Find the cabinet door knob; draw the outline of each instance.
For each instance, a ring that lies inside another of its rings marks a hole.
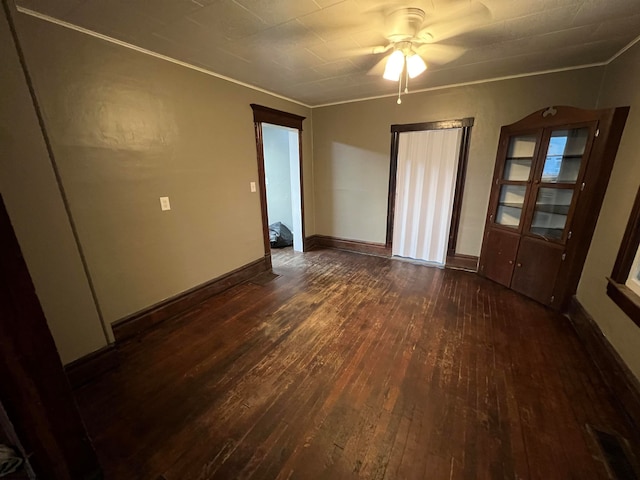
[[[511,265],[514,263],[512,262],[514,261],[510,260],[507,262]]]
[[[522,267],[522,264],[521,263],[517,263],[517,267]]]

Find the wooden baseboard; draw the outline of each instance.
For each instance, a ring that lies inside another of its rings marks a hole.
[[[469,255],[459,254],[455,254],[451,255],[447,255],[446,260],[445,267],[473,272],[477,272],[478,262],[478,257]]]
[[[311,235],[313,236],[306,237],[304,238],[303,243],[303,249],[305,252],[313,249],[317,247],[317,235]]]
[[[263,272],[271,269],[271,257],[269,253],[264,257],[241,267],[226,274],[153,306],[118,321],[112,325],[115,339],[119,343],[131,338],[159,323],[175,316],[200,303],[214,295],[246,281]]]
[[[90,354],[84,356],[64,366],[64,368],[72,388],[76,389],[87,383],[106,372],[119,366],[119,358],[117,350],[114,345],[108,345],[99,350]]]
[[[319,247],[330,248],[372,255],[388,257],[391,256],[391,249],[384,244],[352,240],[343,239],[335,237],[320,235],[314,235],[306,240],[315,248]]]
[[[635,427],[636,431],[640,431],[640,383],[633,374],[606,338],[595,321],[574,296],[570,300],[568,315],[573,325],[582,342],[599,371],[605,383],[612,393],[612,397],[620,403],[620,407]]]

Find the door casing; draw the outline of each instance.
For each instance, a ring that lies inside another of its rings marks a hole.
[[[300,176],[299,180],[300,186],[301,217],[302,243],[304,249],[305,230],[304,207],[303,170],[302,135],[302,124],[306,117],[301,116],[278,110],[256,104],[250,104],[253,111],[259,177],[258,179],[262,222],[265,259],[270,269],[272,265],[271,260],[271,247],[269,238],[267,204],[265,175],[264,154],[262,124],[267,123],[296,129],[298,130],[299,166]]]
[[[398,150],[400,133],[407,132],[428,130],[462,128],[462,132],[455,188],[454,198],[447,250],[447,257],[455,255],[460,219],[464,186],[466,175],[471,133],[471,129],[474,123],[474,117],[460,119],[420,123],[397,125],[391,125],[391,157],[389,179],[388,210],[387,215],[386,241],[385,246],[390,252],[392,247],[394,222],[398,159]]]

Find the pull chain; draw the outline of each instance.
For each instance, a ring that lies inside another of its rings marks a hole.
[[[397,104],[401,105],[402,101],[401,99],[402,87],[402,74],[401,74],[398,81],[398,95]],[[408,80],[409,78],[408,73],[408,69],[406,66],[406,56],[405,59],[404,67],[405,75],[405,93],[408,93]]]
[[[405,78],[405,89],[404,93],[407,94],[408,94],[408,87],[409,77],[408,68],[405,68],[405,73],[406,71]]]

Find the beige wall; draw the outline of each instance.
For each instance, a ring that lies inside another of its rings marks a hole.
[[[0,16],[0,56],[2,60],[0,118],[0,190],[9,214],[37,293],[63,362],[68,362],[102,347],[107,343],[89,287],[46,147],[36,114],[4,12]]]
[[[625,128],[606,195],[578,289],[577,295],[580,302],[594,318],[606,336],[638,378],[640,379],[640,327],[636,326],[606,295],[606,282],[605,277],[611,274],[615,260],[640,181],[640,87],[640,44],[637,44],[607,67],[597,107],[602,108],[630,105],[631,109]]]
[[[249,183],[258,177],[251,102],[309,117],[303,125],[306,225],[308,234],[314,233],[311,133],[311,112],[308,108],[19,13],[17,26],[58,167],[103,315],[108,324],[264,256],[258,193],[250,193]],[[68,359],[93,350],[82,331],[70,328],[54,336],[59,345],[75,345]],[[160,196],[170,197],[172,211],[162,213],[159,201]],[[44,167],[36,166],[32,175],[41,175]],[[64,218],[50,221],[54,230]]]
[[[594,108],[603,68],[588,69],[418,93],[405,96],[401,105],[396,105],[396,98],[386,98],[318,108],[314,109],[314,156],[316,200],[316,233],[350,239],[381,243],[385,241],[386,217],[389,173],[390,125],[474,117],[476,122],[473,128],[457,251],[462,254],[478,255],[481,246],[484,223],[500,127],[512,123],[537,110],[550,105],[570,105],[585,108]]]

